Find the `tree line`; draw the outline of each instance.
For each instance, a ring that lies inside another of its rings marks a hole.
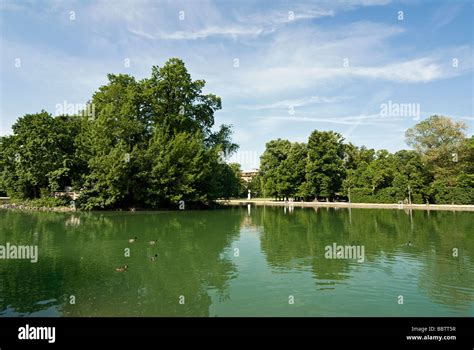
[[[151,77],[140,80],[125,74],[109,74],[107,84],[98,88],[82,113],[53,116],[45,111],[20,117],[12,127],[13,135],[0,137],[0,195],[7,195],[16,200],[37,200],[46,205],[65,205],[67,200],[53,197],[54,192],[62,191],[67,186],[80,193],[76,206],[88,210],[138,207],[151,208],[176,207],[182,200],[189,205],[210,205],[215,199],[246,196],[248,189],[254,196],[302,200],[350,200],[354,202],[371,202],[392,203],[402,201],[417,203],[474,203],[474,138],[466,136],[467,125],[442,116],[432,116],[406,131],[407,144],[414,150],[402,150],[393,154],[385,150],[377,151],[345,142],[340,133],[314,130],[305,144],[281,139],[269,141],[261,158],[260,173],[246,185],[240,179],[240,164],[227,164],[225,160],[238,150],[238,145],[232,142],[232,128],[229,124],[214,128],[214,113],[222,108],[220,96],[204,94],[205,80],[193,80],[181,59],[171,58],[162,67],[152,66]]]
[[[14,134],[0,138],[0,193],[6,194],[15,199],[24,200],[39,198],[62,201],[51,197],[51,193],[62,190],[68,185],[81,194],[76,205],[84,209],[100,209],[142,207],[152,208],[173,207],[179,202],[208,204],[217,198],[227,198],[239,195],[240,187],[240,174],[235,165],[226,164],[225,160],[239,148],[231,139],[232,129],[230,125],[222,125],[214,131],[214,113],[221,108],[221,98],[215,95],[203,93],[205,80],[192,80],[182,60],[174,58],[167,61],[163,67],[152,66],[151,77],[140,80],[125,74],[108,74],[108,84],[101,87],[94,93],[85,110],[93,113],[53,116],[45,111],[35,114],[28,114],[18,119],[12,128]]]
[[[280,199],[311,200],[350,200],[354,202],[383,203],[397,203],[401,201],[414,203],[465,204],[474,204],[474,136],[467,137],[465,132],[468,127],[462,122],[456,122],[447,117],[435,115],[422,121],[406,131],[406,142],[414,150],[401,150],[393,154],[385,150],[376,150],[345,143],[341,134],[331,131],[313,131],[306,144],[280,139],[269,141],[261,158],[260,173],[248,186],[258,196]]]

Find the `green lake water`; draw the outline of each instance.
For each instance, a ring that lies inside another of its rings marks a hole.
[[[0,316],[474,316],[474,212],[415,211],[372,209],[330,209],[267,207],[235,207],[209,211],[59,213],[0,211],[0,245],[38,245],[39,261],[0,259]],[[330,259],[325,256],[326,247],[334,244],[364,247],[364,259]],[[124,272],[117,272],[116,268],[125,264],[130,267]],[[128,239],[136,236],[139,240],[129,244]],[[157,240],[156,245],[149,245],[149,240]],[[156,261],[149,260],[154,254],[158,254]],[[130,257],[123,255],[130,248]]]

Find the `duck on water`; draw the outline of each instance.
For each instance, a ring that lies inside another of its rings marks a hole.
[[[116,268],[116,271],[119,272],[124,272],[128,269],[128,265],[124,265],[124,266]]]

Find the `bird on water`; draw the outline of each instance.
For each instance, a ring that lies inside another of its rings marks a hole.
[[[119,272],[124,272],[128,269],[128,265],[124,265],[124,266],[116,268],[116,271]]]

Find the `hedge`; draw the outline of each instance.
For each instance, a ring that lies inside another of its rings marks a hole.
[[[376,191],[374,194],[371,188],[351,188],[351,202],[356,203],[397,203],[408,198],[408,194],[395,187],[388,187]],[[441,188],[432,189],[430,203],[435,204],[474,204],[474,188],[464,187],[443,187]],[[416,193],[412,193],[412,203],[418,204],[422,204],[426,202],[422,193],[414,192]]]
[[[474,204],[474,188],[466,187],[443,187],[434,189],[434,199],[437,204]]]

